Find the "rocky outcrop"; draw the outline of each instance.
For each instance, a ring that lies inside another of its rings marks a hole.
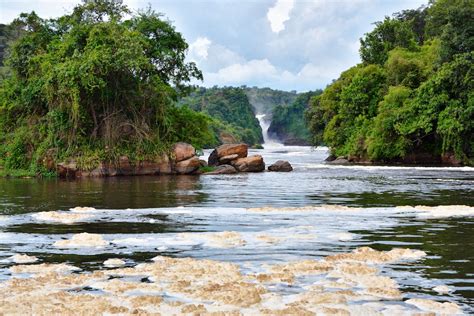
[[[208,161],[208,166],[217,166],[221,164],[227,164],[230,160],[228,161],[229,156],[238,155],[233,159],[239,158],[243,158],[247,157],[248,153],[248,145],[243,143],[238,144],[225,144],[218,147],[210,154]],[[220,159],[226,157],[227,157],[225,163],[220,161]]]
[[[270,171],[279,172],[291,172],[293,169],[292,165],[287,161],[279,160],[273,164],[268,167],[269,172]]]
[[[239,158],[231,162],[231,165],[240,172],[260,172],[265,170],[265,164],[261,155],[255,155],[243,158]]]
[[[102,162],[95,168],[91,170],[81,169],[75,160],[71,160],[56,164],[56,170],[60,178],[96,177],[130,176],[141,175],[160,175],[183,174],[195,174],[201,166],[207,162],[200,161],[193,146],[186,143],[176,143],[172,149],[170,155],[163,155],[158,157],[153,161],[142,161],[134,163],[126,156],[121,156],[116,162]]]
[[[233,167],[234,166],[224,164],[226,165],[220,165],[215,168],[215,170],[205,173],[207,175],[212,175],[231,174],[235,174],[239,172]]]
[[[240,172],[260,172],[265,170],[265,164],[261,155],[248,156],[248,146],[245,144],[225,144],[216,148],[210,155],[208,161],[208,165],[214,167],[218,167],[214,170],[205,174],[230,174]]]

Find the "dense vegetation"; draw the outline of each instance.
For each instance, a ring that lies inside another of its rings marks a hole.
[[[276,106],[288,106],[294,102],[298,95],[296,91],[291,91],[291,92],[272,89],[267,87],[268,88],[263,88],[242,86],[242,88],[249,99],[257,114],[266,114],[266,117],[270,117],[273,111]]]
[[[187,90],[185,84],[193,78],[201,79],[202,75],[194,63],[185,63],[185,53],[188,46],[181,35],[161,15],[149,10],[133,14],[119,1],[96,0],[88,1],[76,7],[71,14],[52,20],[41,19],[35,13],[23,14],[9,26],[10,31],[1,34],[16,34],[17,40],[9,45],[8,55],[5,63],[10,73],[0,86],[0,169],[4,173],[21,170],[31,173],[46,174],[54,169],[54,163],[74,158],[80,167],[87,169],[97,166],[100,161],[116,161],[119,155],[128,155],[132,161],[147,159],[153,160],[169,148],[170,144],[177,141],[188,141],[199,147],[214,141],[209,125],[210,118],[187,108],[174,106],[176,99]]]
[[[474,21],[474,2],[470,0],[438,0],[416,10],[405,10],[375,24],[375,29],[362,38],[360,52],[362,63],[347,70],[320,95],[312,99],[308,118],[314,144],[325,143],[330,146],[332,153],[337,156],[349,156],[357,159],[377,161],[408,161],[408,157],[427,156],[435,163],[449,156],[466,164],[473,164],[474,148]]]
[[[316,96],[323,92],[319,90],[317,91],[298,94],[295,100],[289,105],[278,105],[273,108],[271,124],[268,131],[270,135],[280,139],[284,144],[291,145],[309,145],[311,136],[304,117],[309,105],[309,101],[311,97]]]
[[[221,88],[214,87],[209,89],[203,88],[199,88],[194,91],[188,96],[181,99],[180,104],[187,106],[196,111],[204,113],[212,117],[211,127],[220,142],[234,141],[242,141],[250,145],[260,145],[263,141],[262,131],[258,121],[255,116],[255,112],[242,88],[225,87]]]

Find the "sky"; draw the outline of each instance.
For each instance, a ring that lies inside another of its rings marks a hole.
[[[359,38],[374,28],[373,23],[404,9],[414,9],[426,4],[428,0],[172,0],[123,0],[134,11],[145,8],[149,5],[157,12],[162,12],[183,35],[189,45],[187,61],[194,61],[203,72],[204,82],[192,82],[204,86],[255,86],[286,90],[306,91],[323,88],[333,80],[338,78],[342,71],[360,62],[359,51]],[[22,12],[34,11],[43,18],[56,17],[71,11],[74,6],[80,2],[76,0],[0,0],[0,23],[9,23]]]

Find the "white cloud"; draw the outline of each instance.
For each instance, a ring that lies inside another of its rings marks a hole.
[[[262,87],[271,85],[272,87],[287,90],[293,90],[304,91],[313,90],[319,87],[323,87],[333,79],[338,77],[342,71],[350,66],[344,64],[332,62],[323,65],[317,64],[307,63],[298,72],[292,72],[275,66],[267,59],[255,59],[248,61],[235,63],[220,69],[214,72],[206,72],[204,75],[204,85],[209,87],[216,85],[220,86],[225,85],[232,85],[236,86],[245,85],[254,85]]]
[[[278,33],[285,29],[285,22],[291,19],[289,15],[294,6],[294,0],[277,0],[276,4],[268,10],[267,14],[267,18],[270,23],[270,27],[274,33]]]
[[[189,49],[189,54],[190,58],[196,61],[203,59],[206,60],[208,56],[208,52],[209,48],[212,43],[207,37],[198,37],[194,42],[190,44]]]

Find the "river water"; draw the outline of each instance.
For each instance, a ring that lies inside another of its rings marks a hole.
[[[395,281],[403,296],[401,300],[391,303],[407,311],[418,312],[418,308],[403,302],[415,298],[457,303],[463,313],[474,313],[474,169],[468,167],[446,168],[431,167],[337,166],[325,164],[327,148],[273,146],[260,150],[251,150],[251,154],[262,154],[267,165],[281,159],[291,161],[294,172],[205,176],[151,177],[122,177],[103,179],[83,179],[75,181],[30,179],[0,179],[0,285],[12,278],[12,255],[23,254],[37,257],[40,263],[68,263],[85,271],[104,270],[104,260],[121,257],[129,268],[145,262],[158,255],[176,258],[208,259],[235,263],[245,271],[256,271],[266,265],[280,264],[305,259],[317,259],[367,246],[380,251],[388,251],[394,248],[407,248],[425,251],[427,256],[413,260],[394,261],[379,267],[381,275],[389,277]],[[100,234],[106,243],[100,247],[57,247],[58,242],[83,232]],[[314,279],[301,277],[293,287],[272,289],[280,295],[294,295],[298,289],[311,285]],[[238,239],[221,240],[212,233],[234,232]],[[92,207],[88,209],[70,209],[76,207]],[[362,300],[352,304],[367,304]]]

